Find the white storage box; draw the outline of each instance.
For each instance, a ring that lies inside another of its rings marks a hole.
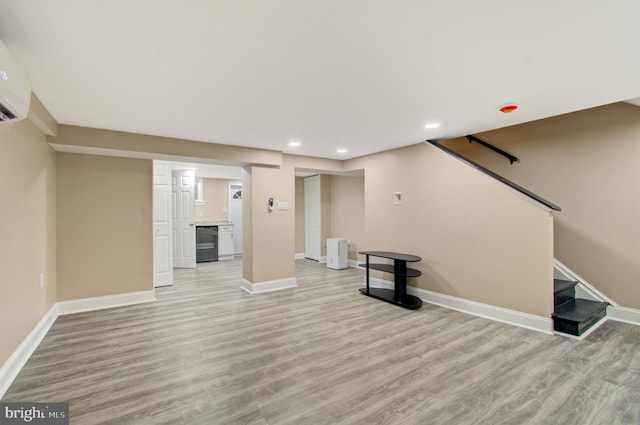
[[[327,241],[327,267],[334,269],[344,269],[348,268],[348,243],[347,239],[339,238],[328,238]]]

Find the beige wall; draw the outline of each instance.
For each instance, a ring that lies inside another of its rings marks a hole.
[[[414,254],[422,257],[422,262],[415,264],[424,274],[410,283],[423,289],[544,317],[550,317],[553,305],[553,218],[549,212],[498,182],[431,146],[422,143],[417,145],[365,157],[349,162],[365,170],[365,245],[367,250],[386,250]],[[394,205],[393,192],[403,192],[403,205]],[[391,280],[388,274],[382,277]]]
[[[519,157],[521,162],[512,165],[504,158],[476,144],[469,144],[466,139],[450,141],[447,145],[473,160],[559,205],[563,210],[555,215],[555,254],[558,259],[615,301],[626,307],[640,309],[640,287],[637,280],[640,275],[640,238],[637,231],[640,212],[640,108],[626,103],[619,103],[480,134],[478,137]]]
[[[333,175],[331,178],[331,200],[330,204],[331,226],[330,237],[337,237],[349,239],[351,243],[349,247],[349,258],[355,261],[358,257],[357,252],[366,248],[363,244],[365,239],[364,184],[364,177],[350,177]]]
[[[326,173],[350,171],[345,166],[345,161],[339,160],[305,156],[297,155],[288,155],[295,164],[296,169],[303,171],[314,173],[320,173],[324,172]]]
[[[243,233],[250,227],[252,238],[243,237],[243,253],[250,252],[249,262],[245,254],[243,261],[244,279],[252,283],[258,283],[295,277],[295,182],[294,167],[290,158],[285,156],[283,164],[280,168],[268,168],[253,166],[244,167],[248,174],[243,176]],[[268,211],[267,200],[274,197],[274,208],[272,212]],[[278,209],[278,202],[288,202],[288,210],[284,211]]]
[[[209,221],[228,220],[229,194],[229,184],[238,182],[238,180],[203,178],[203,192],[205,205],[196,205],[195,212],[197,221]]]
[[[57,245],[58,299],[60,301],[148,290],[153,290],[152,229],[152,161],[145,160],[74,154],[57,153]]]
[[[304,190],[304,177],[295,177],[295,253],[305,253],[305,233]]]
[[[0,193],[3,197],[0,206],[0,293],[0,365],[4,364],[9,357],[56,302],[56,154],[46,143],[45,135],[27,119],[10,126],[5,125],[0,128]],[[39,289],[39,276],[42,271],[46,283],[43,289]]]
[[[282,162],[282,153],[270,150],[250,148],[178,139],[83,127],[59,125],[57,137],[49,139],[49,143],[55,144],[57,151],[76,152],[81,148],[84,152],[88,149],[98,154],[114,156],[137,157],[174,160],[176,156],[186,160],[193,159],[209,161],[216,163],[257,164],[268,166],[279,166]]]

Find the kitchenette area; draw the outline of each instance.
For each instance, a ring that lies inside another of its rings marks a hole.
[[[234,258],[234,227],[233,223],[222,221],[211,221],[201,220],[196,222],[196,262],[199,263],[205,262],[230,260]]]
[[[169,200],[171,212],[171,235],[170,242],[173,248],[173,268],[196,268],[198,264],[206,264],[221,261],[227,261],[242,257],[242,169],[237,167],[218,165],[171,162],[171,191]],[[160,194],[160,188],[154,188],[154,194]]]

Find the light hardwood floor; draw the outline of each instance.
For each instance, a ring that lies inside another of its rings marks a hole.
[[[157,289],[158,302],[59,317],[2,401],[70,402],[71,424],[269,424],[640,424],[640,328],[610,321],[583,342],[545,335],[426,304],[418,311],[407,310],[358,294],[364,272],[356,269],[334,271],[307,259],[295,262],[299,288],[254,296],[240,291],[241,263],[237,261],[202,264],[195,270],[178,270],[174,287]]]

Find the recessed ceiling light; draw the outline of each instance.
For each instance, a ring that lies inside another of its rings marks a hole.
[[[288,145],[291,147],[297,147],[301,145],[301,142],[297,140],[294,140],[290,141]]]
[[[431,123],[427,123],[425,126],[425,128],[430,129],[434,129],[439,127],[440,125],[439,123],[433,122]]]
[[[348,153],[348,149],[346,148],[338,148],[337,151],[337,153]]]

